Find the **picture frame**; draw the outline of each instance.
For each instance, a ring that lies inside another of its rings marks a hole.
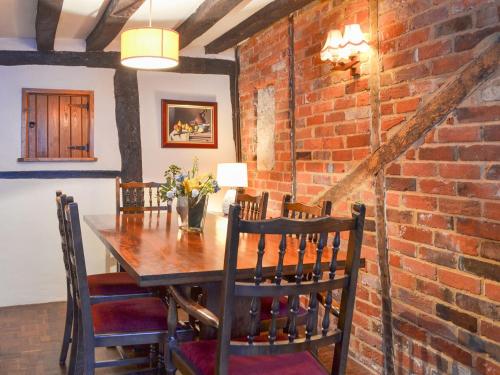
[[[162,99],[161,103],[162,123],[162,148],[218,148],[217,102],[209,102],[187,101]]]

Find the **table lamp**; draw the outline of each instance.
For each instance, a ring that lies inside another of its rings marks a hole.
[[[223,201],[222,210],[225,215],[227,215],[229,211],[229,206],[235,201],[236,195],[236,188],[248,187],[247,164],[245,163],[219,163],[217,169],[217,180],[220,187],[231,187],[226,193]]]

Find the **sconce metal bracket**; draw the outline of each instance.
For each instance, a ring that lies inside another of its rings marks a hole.
[[[335,62],[332,68],[333,71],[342,71],[351,70],[351,74],[354,76],[359,74],[358,67],[359,69],[359,62],[360,64],[359,56],[349,56],[349,61],[345,62],[341,61],[339,62]]]

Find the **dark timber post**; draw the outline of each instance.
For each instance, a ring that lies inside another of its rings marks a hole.
[[[142,181],[142,159],[141,146],[140,123],[139,98],[137,72],[133,70],[117,69],[114,78],[115,105],[116,121],[118,132],[119,146],[121,157],[121,177],[124,182],[133,181]]]
[[[294,45],[294,17],[292,13],[288,19],[288,34],[289,46],[288,50],[289,64],[289,108],[290,130],[291,154],[291,163],[292,183],[291,192],[292,198],[295,202],[297,189],[296,170],[296,138],[295,107],[295,67],[294,52],[295,54]]]
[[[241,134],[240,111],[239,90],[240,58],[239,51],[239,47],[235,47],[235,65],[234,74],[230,74],[230,91],[232,107],[233,125],[233,137],[235,144],[236,154],[236,158],[237,162],[242,162]]]
[[[384,375],[394,375],[394,370],[393,328],[392,321],[392,304],[390,290],[391,286],[388,253],[386,219],[385,194],[385,169],[381,169],[375,177],[376,213],[375,211],[376,233],[376,240],[381,287],[382,313],[384,367]],[[371,119],[371,150],[372,152],[379,148],[381,143],[380,130],[381,119],[380,118],[380,72],[379,49],[378,26],[378,0],[370,0],[370,34],[373,39],[373,47],[370,62],[370,77],[369,81],[370,89]]]

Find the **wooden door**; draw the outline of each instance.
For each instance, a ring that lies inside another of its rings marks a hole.
[[[93,92],[83,91],[43,90],[23,89],[23,96],[23,156],[19,161],[57,161],[96,160],[93,156],[92,119],[93,115]]]

